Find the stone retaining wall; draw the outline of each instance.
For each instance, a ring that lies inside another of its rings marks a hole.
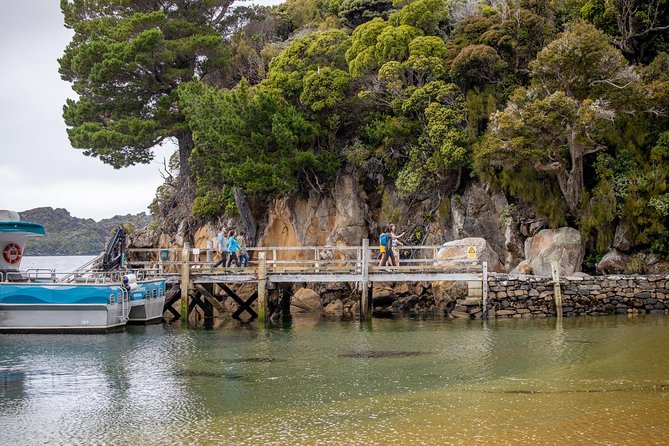
[[[666,314],[669,308],[669,276],[578,276],[561,278],[560,283],[562,298],[563,316],[619,314],[635,313],[642,314]],[[544,317],[556,315],[554,287],[551,277],[492,275],[488,281],[489,288],[488,299],[488,318],[508,318]],[[457,317],[480,317],[482,312],[480,299],[472,299],[471,293],[467,299],[458,299],[452,314]]]

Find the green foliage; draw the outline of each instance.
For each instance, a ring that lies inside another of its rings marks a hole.
[[[510,224],[517,212],[517,208],[516,204],[510,204],[503,209],[500,213],[499,221],[500,225],[505,225]]]
[[[528,65],[542,48],[555,37],[555,26],[545,17],[540,16],[534,12],[523,8],[519,8],[511,14],[501,14],[497,11],[490,10],[482,15],[476,15],[470,16],[461,21],[455,26],[448,43],[448,58],[451,62],[460,54],[463,49],[473,45],[483,45],[493,48],[497,54],[516,75],[525,83],[527,77]]]
[[[609,43],[609,39],[605,34],[594,27],[584,22],[577,22],[567,31],[561,34],[559,38],[547,45],[530,65],[534,84],[539,85],[549,91],[562,91],[578,100],[582,100],[588,97],[606,97],[612,91],[636,80],[636,74],[628,68],[628,64],[620,52]]]
[[[198,195],[194,200],[192,208],[193,215],[197,217],[203,217],[223,215],[235,215],[237,210],[232,188],[226,185],[219,189],[204,190],[203,194]]]
[[[60,0],[66,26],[74,30],[74,35],[59,62],[61,78],[70,82],[79,99],[67,99],[63,114],[71,144],[89,156],[94,156],[117,168],[150,161],[153,157],[152,148],[166,138],[179,137],[187,130],[174,93],[177,86],[195,76],[227,69],[229,50],[215,24],[211,20],[229,1],[210,1],[206,6],[182,3],[172,8],[148,11],[142,1],[119,2],[111,0],[96,2],[81,0]]]
[[[488,126],[489,117],[497,110],[497,104],[501,102],[495,89],[491,85],[487,85],[481,89],[475,88],[468,91],[466,97],[466,112],[468,119],[468,123],[470,139],[475,139],[484,133]]]
[[[288,0],[279,7],[286,12],[294,28],[300,28],[306,26],[312,26],[321,22],[323,18],[318,3],[314,0]]]
[[[325,178],[335,172],[339,162],[335,155],[316,148],[316,140],[321,131],[318,126],[308,120],[274,91],[261,88],[252,89],[243,81],[235,91],[222,92],[194,81],[180,88],[180,96],[188,123],[194,131],[195,147],[191,159],[198,178],[197,186],[198,200],[194,209],[201,215],[214,215],[230,207],[229,193],[224,189],[239,187],[251,194],[285,195],[298,191],[301,180],[309,181],[315,177]]]
[[[586,252],[582,265],[584,272],[595,272],[595,267],[601,260],[606,253],[606,251],[590,250]]]
[[[503,169],[495,178],[482,173],[482,177],[496,183],[510,195],[519,199],[526,203],[531,203],[538,213],[546,217],[551,228],[567,225],[567,211],[566,206],[561,196],[559,188],[555,181],[546,175],[537,171],[530,166],[523,164],[514,169]]]
[[[400,193],[407,194],[416,192],[419,188],[433,186],[435,182],[445,177],[449,171],[461,169],[469,163],[469,149],[464,110],[464,99],[461,93],[454,84],[447,84],[442,81],[436,81],[412,90],[412,94],[403,104],[404,112],[421,116],[425,123],[425,130],[419,139],[418,144],[412,147],[409,153],[409,160],[399,174],[396,184]]]
[[[272,60],[268,77],[265,83],[268,87],[279,90],[286,98],[296,103],[302,92],[304,79],[308,74],[315,73],[326,67],[339,70],[348,70],[344,55],[350,44],[350,38],[344,30],[330,30],[323,32],[315,32],[294,40],[285,50]]]
[[[403,26],[409,26],[413,28],[419,28],[424,33],[428,35],[438,35],[443,27],[447,24],[449,13],[448,7],[446,1],[442,0],[416,0],[408,4],[395,13],[391,14],[388,20],[390,24],[399,28]]]
[[[325,67],[325,68],[309,72],[303,79],[303,90],[300,96],[300,100],[304,105],[308,106],[314,111],[320,111],[334,108],[346,99],[349,85],[351,79],[347,71]]]
[[[619,49],[623,51],[630,60],[637,62],[646,63],[654,57],[659,50],[665,49],[669,35],[669,3],[665,0],[635,0],[625,1],[587,0],[581,9],[582,17],[588,20],[600,29],[613,37]]]
[[[488,83],[495,83],[501,80],[503,72],[507,65],[499,56],[494,48],[484,45],[471,45],[464,48],[453,61],[451,65],[453,74],[465,90],[469,89],[476,86],[482,86]]]
[[[369,158],[371,154],[370,148],[363,144],[359,140],[355,140],[350,144],[346,146],[342,149],[342,155],[345,157],[348,164],[352,165],[358,168],[361,168]]]
[[[354,28],[364,23],[377,17],[383,18],[387,18],[393,6],[392,0],[342,0],[338,9],[338,14],[342,19],[345,25]]]

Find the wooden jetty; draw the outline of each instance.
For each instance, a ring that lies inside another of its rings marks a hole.
[[[379,267],[379,246],[370,247],[366,238],[360,246],[254,247],[248,249],[251,260],[248,267],[212,268],[215,252],[211,246],[206,249],[191,248],[188,242],[180,249],[128,249],[128,266],[165,277],[170,288],[166,298],[165,309],[187,324],[190,315],[198,308],[204,316],[205,325],[213,322],[214,308],[221,312],[225,312],[222,302],[225,298],[214,292],[215,286],[240,306],[232,317],[246,323],[257,319],[261,325],[267,324],[269,316],[268,293],[281,293],[285,288],[285,284],[304,283],[349,283],[360,292],[360,320],[371,320],[372,286],[373,282],[412,282],[465,281],[480,284],[483,317],[487,317],[487,264],[475,260],[458,262],[438,258],[437,254],[441,246],[401,246],[402,255],[399,267]],[[243,299],[230,288],[240,284],[253,284],[255,289],[249,298]],[[290,307],[290,296],[279,297],[282,306]],[[251,306],[257,299],[257,313]],[[246,321],[241,315],[245,312],[250,315]],[[173,308],[180,301],[180,310]]]

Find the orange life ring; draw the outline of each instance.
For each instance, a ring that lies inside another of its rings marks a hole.
[[[22,248],[17,244],[12,242],[6,245],[3,250],[3,257],[5,261],[9,264],[14,264],[19,263],[22,257]]]

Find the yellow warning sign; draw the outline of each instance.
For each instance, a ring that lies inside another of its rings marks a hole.
[[[477,255],[476,247],[474,246],[469,246],[467,252],[467,257],[470,259],[475,259]]]

